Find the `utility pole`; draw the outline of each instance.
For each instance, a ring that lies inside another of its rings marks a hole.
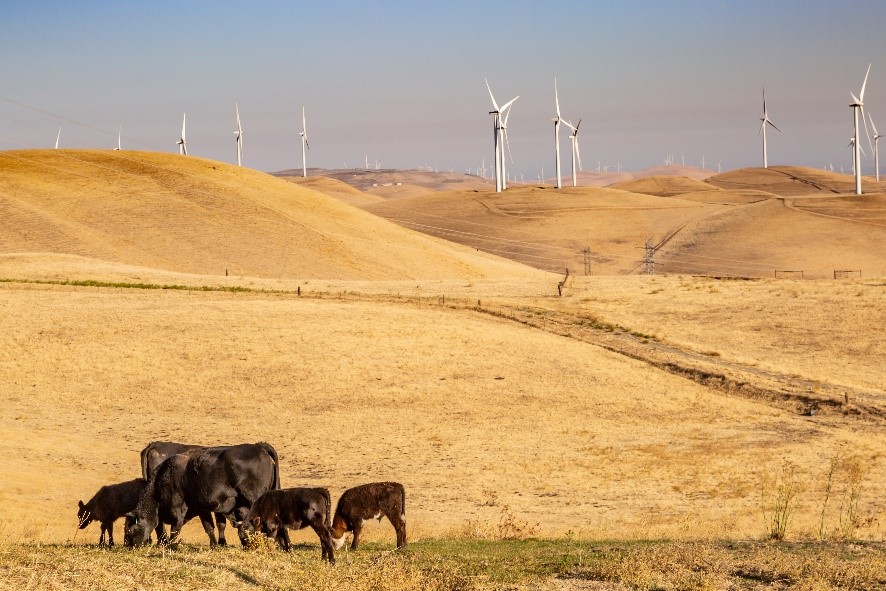
[[[651,237],[645,241],[645,256],[643,261],[646,266],[646,275],[654,275],[655,273],[654,264],[655,266],[654,259],[655,248]]]
[[[585,275],[587,276],[591,275],[591,260],[590,256],[591,252],[589,247],[587,247],[582,251],[584,258],[584,267]]]

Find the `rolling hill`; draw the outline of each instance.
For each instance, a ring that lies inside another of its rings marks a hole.
[[[66,254],[128,265],[194,274],[313,279],[439,279],[538,276],[538,272],[513,262],[407,230],[315,190],[252,170],[198,158],[146,152],[79,150],[0,151],[0,254],[23,253]],[[331,191],[330,181],[324,181],[323,190]],[[342,193],[345,189],[336,185],[334,192]]]

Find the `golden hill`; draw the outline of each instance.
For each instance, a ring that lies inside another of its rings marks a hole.
[[[295,184],[317,191],[344,202],[358,207],[383,200],[383,198],[365,193],[342,181],[331,177],[321,176],[311,176],[307,177],[297,176],[286,176],[277,174],[277,176]]]
[[[643,246],[648,238],[657,249],[658,272],[728,275],[771,276],[778,270],[803,270],[807,276],[827,277],[839,270],[861,270],[866,275],[886,274],[886,215],[886,194],[839,197],[830,194],[786,198],[736,183],[736,188],[722,189],[687,177],[651,178],[620,185],[670,193],[679,186],[691,191],[666,197],[606,188],[571,187],[560,190],[513,186],[504,192],[453,192],[368,205],[365,209],[411,228],[556,272],[569,268],[573,274],[586,272],[584,249],[590,249],[591,274],[620,274],[645,271]],[[754,173],[734,176],[751,181]],[[785,190],[769,183],[768,188]]]
[[[855,192],[855,181],[853,176],[806,167],[792,166],[772,166],[768,168],[743,168],[712,176],[705,182],[724,189],[751,189],[763,191],[782,196],[794,196],[818,194],[849,194]],[[870,178],[862,177],[862,192],[886,192],[886,183],[878,183]]]
[[[625,182],[613,184],[609,188],[633,192],[666,197],[689,193],[705,191],[717,191],[719,188],[698,180],[682,176],[651,176]]]
[[[438,279],[537,276],[537,272],[505,260],[406,230],[318,192],[256,171],[198,158],[146,152],[80,150],[0,151],[0,253],[44,253],[69,254],[129,265],[196,274],[317,279]]]
[[[697,203],[603,188],[584,187],[556,189],[513,185],[505,192],[444,192],[416,198],[392,200],[366,206],[366,210],[411,228],[504,256],[544,269],[562,273],[568,267],[572,273],[584,273],[585,261],[584,249],[590,248],[592,274],[619,274],[632,271],[638,266],[645,240],[653,236],[657,242],[692,220],[714,213],[726,207],[719,204]]]

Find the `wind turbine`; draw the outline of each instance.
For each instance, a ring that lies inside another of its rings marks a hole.
[[[242,166],[242,130],[239,113],[239,107],[237,102],[235,102],[236,118],[236,124],[237,128],[234,132],[236,145],[238,166]],[[184,131],[182,136],[184,138]]]
[[[878,132],[874,124],[872,117],[870,113],[868,113],[868,117],[870,121],[874,134],[873,136],[874,142],[874,148],[875,170],[876,181],[879,182],[880,179],[879,170],[878,141],[881,136]]]
[[[572,175],[573,187],[577,187],[577,173],[576,160],[578,163],[578,168],[581,168],[580,152],[577,140],[577,136],[581,121],[580,118],[576,126],[572,126],[569,122],[564,119],[563,123],[573,130],[569,137],[570,137],[572,150]]]
[[[860,165],[858,161],[859,158],[855,148],[856,146],[856,142],[855,137],[851,137],[848,146],[851,150],[852,156],[852,172],[854,176],[859,168],[860,170]],[[867,157],[867,155],[859,145],[858,150],[863,156]]]
[[[303,128],[299,135],[300,135],[302,145],[303,167],[303,177],[307,178],[306,165],[306,151],[309,147],[307,136],[306,127],[305,111],[304,106],[302,110]]]
[[[55,144],[55,148],[56,150],[59,149],[60,136],[62,127],[60,126],[58,130],[57,137]]]
[[[181,136],[177,143],[180,148],[180,155],[184,155],[187,156],[186,139],[186,112],[183,116],[183,122]]]
[[[500,107],[495,100],[487,79],[486,81],[487,88],[493,104],[494,110],[488,113],[493,116],[494,140],[495,157],[494,170],[495,176],[496,192],[500,192],[504,189],[503,174],[503,167],[504,161],[502,144],[501,117],[510,107],[519,96],[512,99]]]
[[[122,150],[122,125],[120,125],[118,129],[118,138],[117,147],[114,149],[118,151]]]
[[[765,88],[763,88],[763,118],[760,119],[762,123],[758,136],[762,133],[763,141],[763,158],[764,168],[768,168],[767,140],[766,135],[766,125],[769,125],[780,132],[780,131],[771,121],[768,117],[768,112],[766,107],[765,94]]]
[[[850,94],[853,102],[849,106],[853,108],[854,124],[854,154],[856,189],[856,195],[862,194],[861,176],[860,155],[861,148],[859,138],[859,112],[861,113],[861,117],[870,142],[870,137],[867,128],[867,123],[864,114],[863,106],[864,92],[869,73],[871,68],[870,62],[867,70],[858,98],[851,91]]]
[[[551,119],[554,123],[555,135],[555,157],[556,179],[556,188],[562,188],[561,177],[561,164],[559,138],[559,128],[562,120],[560,110],[556,78],[555,79],[555,95],[556,117]]]

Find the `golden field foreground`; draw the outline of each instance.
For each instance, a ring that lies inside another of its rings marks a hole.
[[[372,200],[329,178],[302,186],[206,160],[128,152],[36,151],[0,154],[0,455],[0,588],[291,589],[886,589],[886,390],[886,299],[884,278],[730,280],[688,275],[570,276],[555,275],[406,229],[347,204],[373,209]],[[139,476],[139,450],[158,438],[207,445],[268,440],[280,454],[282,486],[327,486],[335,500],[345,488],[370,481],[397,480],[406,485],[409,550],[395,553],[391,525],[367,523],[368,544],[356,553],[342,552],[333,570],[321,563],[315,534],[300,532],[290,556],[264,547],[210,551],[200,524],[186,525],[181,549],[97,550],[98,525],[77,531],[77,500],[86,500],[102,485]],[[688,237],[722,240],[715,228],[756,227],[760,244],[777,244],[778,226],[754,225],[754,207],[784,210],[799,231],[808,214],[770,196],[760,203],[749,189],[700,189],[696,181],[650,179],[634,184],[635,191],[693,190],[679,199],[612,189],[561,194],[562,205],[584,212],[587,198],[611,201],[609,245],[627,250],[624,212],[669,227],[695,228],[670,244],[689,249]],[[869,201],[863,222],[826,221],[853,212],[848,197],[815,201],[828,241],[844,244],[859,226],[874,228],[843,253],[878,242],[880,196]],[[496,218],[554,202],[532,190],[465,201],[497,205]],[[521,214],[513,219],[544,242],[556,229]],[[446,195],[398,201],[408,207],[455,206]],[[712,203],[706,195],[726,191],[737,205]],[[713,207],[690,224],[684,216],[699,204]],[[581,220],[600,219],[602,207]]]

